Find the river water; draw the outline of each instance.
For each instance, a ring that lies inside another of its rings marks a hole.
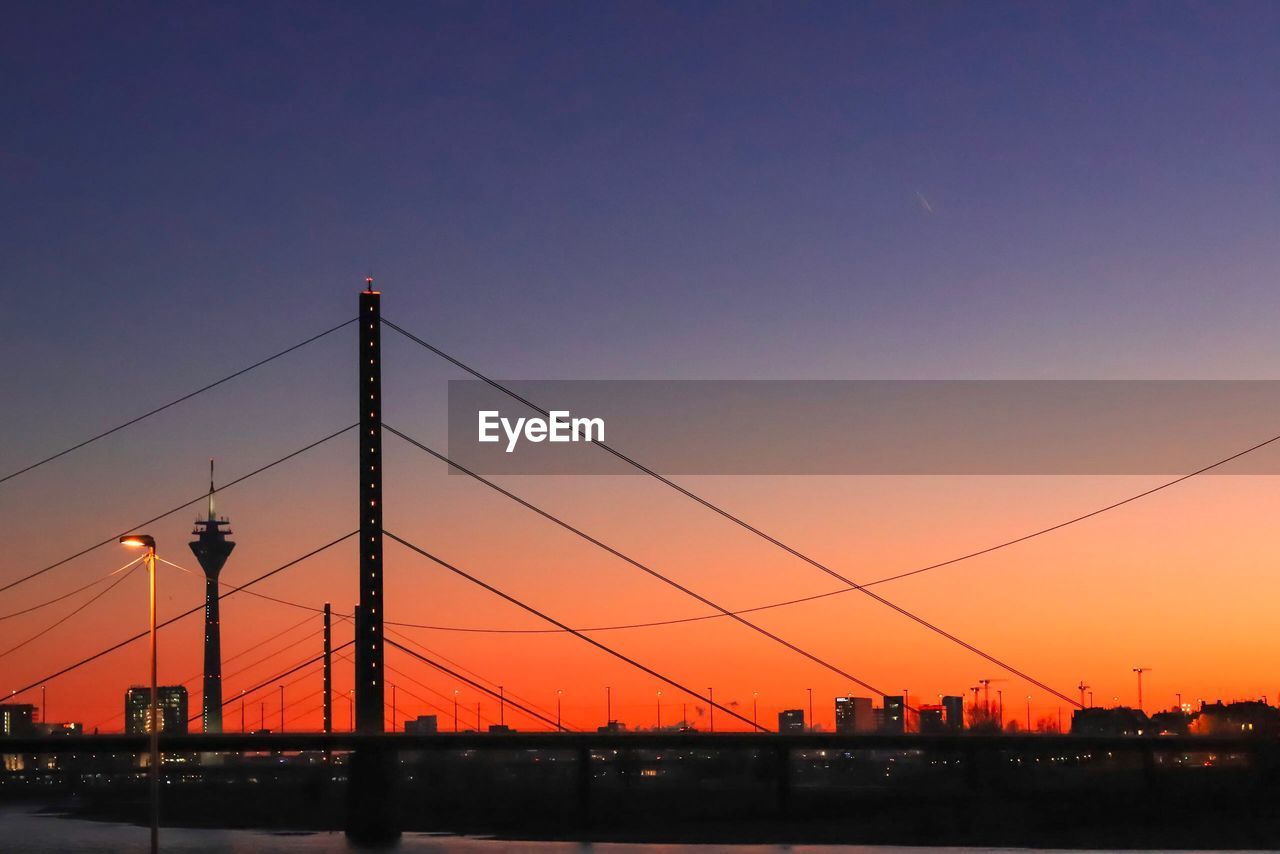
[[[508,852],[535,854],[718,854],[777,854],[784,852],[806,854],[917,854],[925,849],[888,846],[695,845],[555,842],[525,842],[426,834],[405,834],[395,851],[409,854],[489,854]],[[8,854],[145,854],[149,849],[149,829],[125,824],[81,820],[40,813],[29,807],[4,807],[0,809],[0,850]],[[275,833],[254,831],[165,828],[161,832],[161,851],[183,854],[346,854],[359,850],[349,847],[342,833]],[[950,854],[977,854],[1011,850],[990,848],[949,848]],[[1075,850],[1059,854],[1082,854]],[[1176,854],[1196,854],[1186,850]]]

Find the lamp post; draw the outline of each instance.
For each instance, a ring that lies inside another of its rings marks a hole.
[[[807,688],[808,698],[809,728],[812,730],[814,726],[813,713],[813,688]],[[904,713],[904,722],[905,720],[905,711]]]
[[[156,580],[156,545],[153,537],[147,534],[123,535],[118,542],[129,547],[146,549],[145,561],[148,569],[149,589],[150,685],[149,718],[150,784],[150,850],[155,854],[159,851],[158,837],[159,817],[159,759],[158,736],[160,723],[158,705],[157,674],[157,615]]]
[[[753,728],[758,728],[757,718],[758,714],[758,692],[753,692],[753,709],[752,720]]]
[[[458,732],[458,696],[459,692],[456,688],[453,692],[453,730],[455,734]]]
[[[657,699],[656,714],[656,724],[655,731],[661,731],[661,699],[662,693],[659,689],[656,694]]]
[[[1026,712],[1026,726],[1027,732],[1031,732],[1031,716],[1030,707],[1031,695],[1027,695],[1026,699],[1027,703]]]
[[[710,717],[709,726],[709,730],[712,734],[715,732],[714,725],[714,713],[715,709],[714,692],[714,688],[708,688],[710,705],[709,712]]]
[[[561,709],[563,689],[557,689],[556,725],[557,733],[563,730],[561,723]]]

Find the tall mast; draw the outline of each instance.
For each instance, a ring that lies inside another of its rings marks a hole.
[[[219,574],[236,544],[227,538],[231,533],[227,519],[217,519],[215,511],[214,461],[210,458],[210,477],[207,518],[196,520],[193,534],[196,538],[189,545],[206,576],[204,651],[202,706],[202,730],[206,733],[222,733],[222,678],[220,636]]]

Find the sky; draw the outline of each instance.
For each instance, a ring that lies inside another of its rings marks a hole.
[[[6,295],[0,317],[0,470],[17,469],[355,316],[357,290],[373,274],[388,318],[497,377],[519,379],[1270,379],[1278,374],[1280,69],[1273,43],[1280,12],[1274,4],[613,3],[104,4],[5,3],[0,46],[0,266]],[[1144,666],[1149,709],[1190,698],[1280,697],[1270,602],[1275,598],[1274,477],[1206,477],[1036,542],[879,588],[881,593],[1072,695],[1084,679],[1102,700],[1136,703],[1133,667]],[[228,480],[355,422],[354,331],[350,328],[0,487],[0,581],[11,581],[201,494],[209,456]],[[881,577],[1004,541],[1153,486],[1161,477],[738,477],[690,477],[687,485],[859,581]],[[594,626],[698,615],[706,610],[387,437],[386,527],[572,624]],[[632,477],[506,477],[503,484],[732,608],[833,590],[833,581],[656,484]],[[645,727],[680,694],[565,636],[487,634],[401,627],[416,642],[549,709],[561,689],[567,723],[602,723],[606,685],[624,722]],[[760,622],[890,693],[964,693],[995,668],[855,593],[759,614]],[[350,433],[219,495],[239,543],[223,577],[238,584],[356,528],[355,449]],[[831,698],[851,685],[724,620],[598,635],[677,679],[744,705],[758,692],[762,719],[818,696],[817,723],[831,726]],[[27,685],[146,625],[145,580],[136,572],[100,600],[15,652],[4,653],[85,602],[89,592],[0,624],[0,684]],[[534,628],[538,622],[389,543],[388,620],[458,628]],[[238,594],[222,605],[227,674],[295,640],[296,645],[226,681],[228,697],[317,652],[316,621],[267,642],[311,612]],[[443,449],[448,365],[388,331],[384,357],[387,422]],[[124,686],[145,679],[145,648],[136,645],[47,683],[48,717],[118,729]],[[355,596],[354,551],[347,542],[262,584],[262,593],[347,612]],[[104,577],[132,556],[106,546],[0,595],[0,617]],[[399,715],[437,712],[448,727],[454,689],[472,706],[476,691],[393,653]],[[199,673],[199,623],[188,620],[164,634],[160,676],[174,682]],[[163,554],[189,569],[192,508],[151,526]],[[161,566],[162,616],[200,603],[200,578]],[[290,726],[315,726],[318,678],[288,687]],[[1049,717],[1065,704],[1011,677],[1000,689]],[[279,714],[275,692],[264,692],[260,716]],[[1206,463],[1239,449],[1208,447]]]

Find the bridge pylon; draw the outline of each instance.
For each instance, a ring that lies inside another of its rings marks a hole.
[[[356,729],[363,733],[382,733],[385,728],[384,702],[382,468],[380,293],[373,289],[373,280],[369,277],[366,289],[359,295],[359,495],[360,511],[359,592],[360,616],[355,647],[356,691]]]
[[[359,604],[355,609],[355,729],[362,734],[379,734],[385,731],[384,698],[382,444],[381,399],[380,294],[369,277],[359,297],[358,333],[359,443]],[[400,836],[394,803],[396,766],[394,748],[374,746],[357,748],[349,755],[346,836],[359,845],[390,845]]]

